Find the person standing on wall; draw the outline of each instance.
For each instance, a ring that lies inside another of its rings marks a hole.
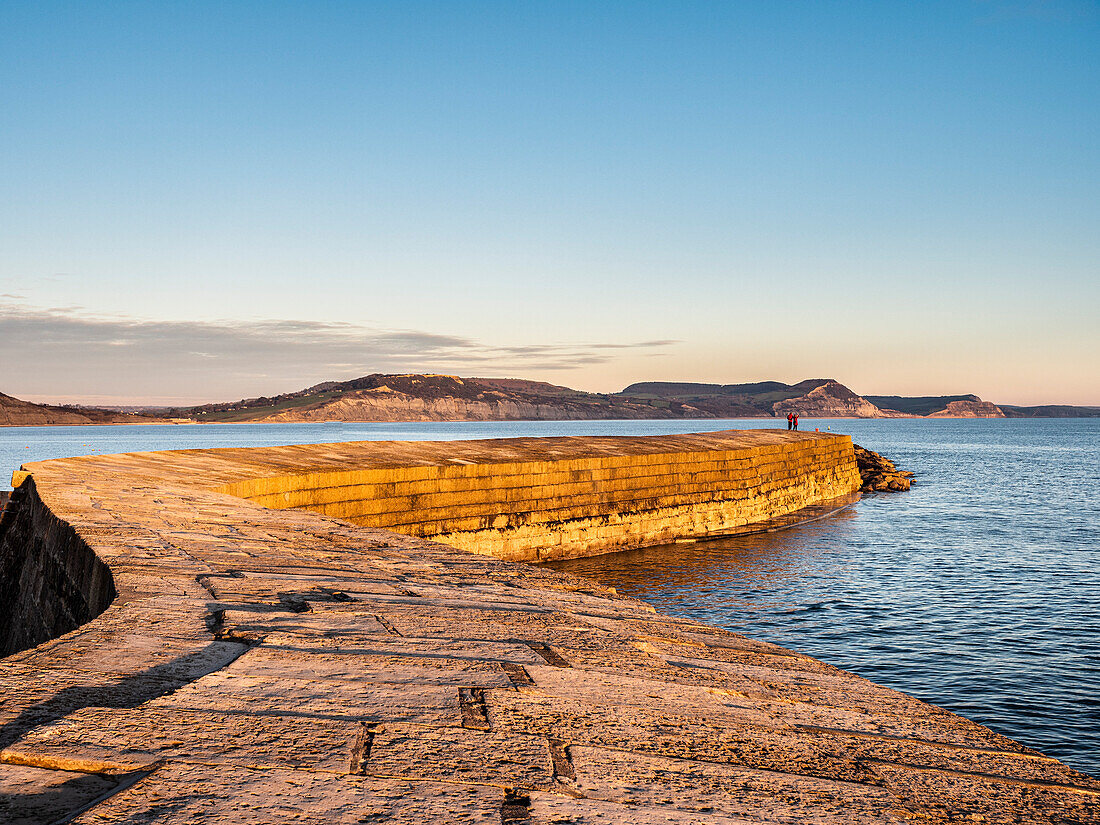
[[[793,414],[790,412],[788,412],[787,417],[787,426],[788,430],[792,430],[793,426]]]
[[[794,412],[793,417],[793,430],[797,431],[798,429],[798,414]]]

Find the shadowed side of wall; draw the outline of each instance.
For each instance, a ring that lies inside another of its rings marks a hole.
[[[643,454],[606,455],[556,460],[464,463],[307,473],[255,479],[225,486],[224,491],[276,509],[305,509],[354,523],[436,540],[477,553],[515,561],[537,561],[588,556],[721,531],[771,519],[858,491],[861,484],[850,437],[824,435],[818,438],[731,448]]]
[[[0,658],[34,646],[68,632],[98,616],[115,598],[116,592],[111,572],[70,525],[53,515],[39,496],[33,480],[28,477],[12,494],[0,518],[0,626]]]

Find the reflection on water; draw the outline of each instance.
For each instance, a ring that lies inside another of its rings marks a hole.
[[[801,581],[827,562],[819,558],[825,550],[822,538],[828,536],[841,543],[858,515],[854,508],[847,508],[820,520],[779,531],[760,532],[701,542],[660,545],[592,558],[555,562],[546,566],[600,579],[613,575],[617,589],[654,604],[690,606],[695,610],[706,610],[719,600],[722,618],[734,613],[747,617],[760,610],[775,611],[794,609],[802,605]],[[728,584],[720,597],[713,589],[715,581]]]

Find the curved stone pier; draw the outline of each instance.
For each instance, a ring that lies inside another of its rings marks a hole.
[[[0,660],[0,821],[13,822],[305,823],[426,822],[632,823],[1100,822],[1100,783],[974,723],[791,651],[654,611],[595,583],[302,509],[274,509],[227,492],[261,479],[363,471],[357,444],[310,447],[156,453],[66,459],[31,465],[0,525],[0,548],[16,580],[37,586],[22,596],[26,610],[61,586],[118,595],[101,613],[55,638]],[[549,441],[445,446],[463,461],[520,450],[575,447]],[[55,563],[33,565],[14,544],[27,530],[53,549]],[[766,445],[793,454],[824,435],[775,433]],[[595,439],[593,452],[638,455],[612,439]],[[397,445],[394,466],[408,466],[415,447]],[[91,551],[110,576],[98,575],[80,547]],[[29,629],[9,626],[14,638],[33,639]],[[40,603],[35,616],[56,615]],[[742,445],[764,444],[747,434]]]
[[[451,442],[367,442],[341,446],[318,464],[316,451],[292,447],[269,449],[249,460],[253,473],[218,489],[268,507],[310,510],[364,525],[437,540],[465,550],[514,561],[540,561],[591,555],[667,542],[683,536],[710,534],[767,520],[859,491],[862,482],[850,437],[763,430],[642,437],[585,437],[525,438]]]

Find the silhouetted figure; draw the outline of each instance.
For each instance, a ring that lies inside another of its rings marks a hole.
[[[790,412],[788,412],[787,417],[787,426],[788,430],[793,430],[793,414]]]

